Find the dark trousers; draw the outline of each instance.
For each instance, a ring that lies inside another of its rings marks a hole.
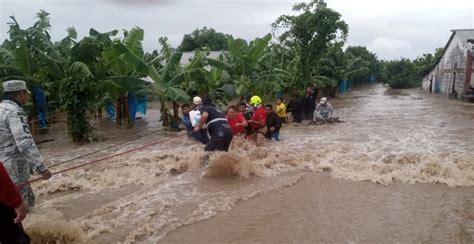
[[[313,118],[313,113],[315,112],[309,112],[307,113],[303,113],[303,120],[312,120]]]
[[[23,227],[20,223],[15,225],[14,220],[16,215],[14,209],[13,209],[2,204],[0,204],[0,244],[29,244],[30,240],[29,236],[25,233]]]
[[[293,118],[293,122],[300,123],[302,122],[302,113],[300,112],[293,112],[292,114]]]
[[[195,132],[193,131],[191,135],[192,137],[204,144],[207,144],[209,142],[209,138],[208,134],[207,129],[202,129],[197,132]]]
[[[233,137],[233,133],[231,128],[222,127],[221,128],[210,131],[210,140],[206,145],[204,149],[206,151],[228,151],[231,142]]]

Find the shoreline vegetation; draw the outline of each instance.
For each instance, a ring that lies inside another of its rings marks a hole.
[[[176,123],[180,104],[189,103],[192,96],[208,96],[220,104],[227,104],[230,100],[256,94],[267,100],[281,92],[288,97],[295,93],[304,93],[305,87],[314,87],[318,95],[333,97],[351,87],[366,83],[383,82],[394,88],[407,88],[419,86],[422,75],[431,67],[440,51],[435,54],[425,54],[413,61],[405,58],[398,60],[380,60],[376,54],[361,46],[345,46],[349,32],[349,27],[338,12],[329,7],[324,0],[314,0],[293,5],[294,15],[282,15],[271,25],[275,39],[271,34],[249,41],[205,27],[186,35],[178,48],[171,47],[166,37],[159,38],[160,49],[145,53],[142,43],[146,31],[138,27],[123,31],[113,30],[101,33],[91,27],[88,35],[80,38],[73,26],[67,29],[67,36],[60,40],[52,40],[48,32],[52,29],[49,13],[41,9],[36,15],[36,22],[25,29],[12,15],[9,24],[8,37],[0,46],[0,80],[24,79],[30,88],[39,88],[44,92],[43,102],[33,93],[32,102],[27,108],[33,131],[37,131],[37,113],[46,110],[51,114],[62,112],[67,114],[68,132],[73,142],[82,143],[95,140],[96,131],[90,122],[91,117],[101,117],[106,108],[114,107],[116,124],[132,128],[135,120],[129,116],[130,109],[127,101],[132,97],[156,97],[160,104],[161,123],[165,127],[173,127]],[[186,65],[180,63],[184,51],[194,50],[195,54]],[[209,51],[226,50],[216,58],[209,58]]]

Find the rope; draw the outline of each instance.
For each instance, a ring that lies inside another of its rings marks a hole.
[[[183,135],[179,135],[165,139],[161,140],[132,149],[119,153],[110,155],[105,157],[82,164],[52,173],[51,176],[84,167],[90,165],[105,161],[106,160],[117,157],[137,151],[141,150],[145,148],[163,143],[169,141],[176,139],[185,135],[187,134],[181,134]],[[24,187],[42,179],[42,177],[40,177],[35,179],[23,182],[17,185],[17,188],[20,189]]]
[[[161,132],[161,130],[160,130],[138,137],[132,140],[127,141],[120,143],[101,149],[82,155],[54,164],[50,165],[48,165],[48,168],[51,168],[67,163],[95,154],[118,146],[124,145],[137,140],[153,135],[159,132]]]
[[[37,119],[29,121],[30,122],[35,123],[33,122],[38,122],[42,120],[46,120],[50,118],[56,117],[66,113],[67,112],[59,112],[52,115],[48,116],[45,116],[45,117],[41,119]]]

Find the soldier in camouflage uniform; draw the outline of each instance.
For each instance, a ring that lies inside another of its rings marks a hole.
[[[14,183],[18,184],[29,180],[31,173],[35,172],[40,174],[43,179],[50,179],[51,173],[43,163],[43,159],[33,140],[27,121],[27,116],[22,108],[28,100],[29,96],[29,92],[24,81],[12,80],[3,83],[3,89],[4,95],[0,104],[0,161],[3,163]],[[28,207],[33,207],[35,197],[29,184],[20,189],[21,194],[24,201]]]
[[[331,122],[331,119],[333,119],[335,112],[331,104],[328,102],[326,97],[323,97],[317,105],[313,115],[313,122]]]

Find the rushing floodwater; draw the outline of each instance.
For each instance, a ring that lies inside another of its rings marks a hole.
[[[331,102],[344,123],[318,126],[301,126],[287,125],[282,129],[281,142],[267,142],[265,146],[257,149],[254,145],[239,138],[235,140],[229,153],[216,153],[211,156],[209,164],[204,167],[202,147],[184,136],[139,152],[104,162],[100,164],[55,176],[50,180],[33,184],[39,199],[37,205],[25,224],[30,235],[40,243],[55,240],[95,243],[127,242],[150,243],[300,243],[474,243],[474,105],[445,99],[415,90],[394,91],[380,85],[356,89]],[[174,135],[166,132],[156,132],[156,114],[152,111],[145,120],[139,121],[135,129],[126,131],[114,128],[109,122],[102,122],[100,130],[103,141],[80,147],[68,143],[64,131],[54,135],[55,141],[41,145],[43,153],[51,164],[144,135],[150,135],[132,143],[57,167],[53,171],[103,156],[140,146]],[[65,126],[59,122],[56,127]]]

